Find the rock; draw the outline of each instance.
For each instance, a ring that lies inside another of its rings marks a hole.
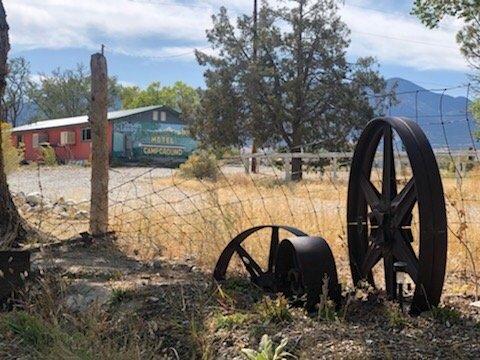
[[[77,212],[76,212],[74,216],[74,219],[77,220],[85,220],[89,218],[89,213],[87,211],[81,210]]]
[[[157,297],[151,296],[146,299],[150,302],[154,302],[155,303],[160,301],[161,300]]]
[[[21,206],[25,204],[26,202],[26,195],[22,192],[17,192],[19,193],[12,194],[13,199],[17,206]]]
[[[26,197],[26,201],[29,205],[33,206],[37,206],[42,204],[43,201],[42,196],[39,192],[35,192],[33,193],[29,193]]]
[[[69,207],[75,207],[76,205],[76,203],[72,200],[67,200],[66,202],[65,200],[64,206]]]
[[[84,311],[94,303],[101,305],[106,304],[110,299],[112,291],[111,289],[107,287],[102,283],[93,282],[86,280],[79,280],[67,288],[66,293],[66,304],[72,311]]]
[[[160,260],[153,260],[148,263],[148,267],[149,267],[153,269],[162,269],[163,265],[163,262]]]
[[[480,301],[476,301],[471,303],[470,302],[470,306],[480,308]]]
[[[70,218],[70,214],[69,216],[68,212],[64,211],[61,211],[58,215],[60,219],[66,219]]]

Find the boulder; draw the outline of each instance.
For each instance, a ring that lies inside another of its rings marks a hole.
[[[59,197],[55,203],[55,206],[61,206],[65,205],[66,201],[64,198],[65,197]]]
[[[89,213],[87,211],[81,210],[77,212],[76,212],[74,216],[74,219],[77,220],[85,220],[89,219]]]
[[[17,206],[21,206],[25,204],[26,202],[26,197],[25,193],[21,192],[17,192],[19,193],[12,193],[12,196],[14,201]]]
[[[38,206],[42,204],[43,200],[42,195],[38,192],[32,192],[34,193],[29,193],[26,197],[26,202],[31,206]]]
[[[72,311],[84,311],[94,304],[100,305],[100,306],[105,304],[110,300],[112,291],[106,284],[87,280],[78,280],[67,288],[66,293],[66,304]]]

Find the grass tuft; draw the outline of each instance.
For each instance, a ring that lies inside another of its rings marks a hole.
[[[288,301],[284,296],[280,296],[275,299],[265,296],[257,305],[256,311],[259,314],[263,321],[275,323],[288,322],[292,320],[292,316],[289,305]]]

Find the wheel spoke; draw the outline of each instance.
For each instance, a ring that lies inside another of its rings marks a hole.
[[[386,201],[391,201],[396,195],[396,178],[394,158],[392,129],[390,125],[385,126],[383,141],[384,143],[383,162],[382,185],[382,194]]]
[[[259,278],[263,273],[262,269],[241,245],[238,245],[237,249],[236,250],[247,271],[250,273],[252,280],[255,280]]]
[[[415,183],[413,178],[408,181],[408,182],[399,194],[395,198],[393,201],[394,211],[394,225],[399,226],[405,224],[405,221],[408,215],[410,215],[417,200],[417,195]]]
[[[362,268],[362,276],[366,278],[372,270],[375,265],[379,262],[382,256],[382,250],[380,246],[372,242],[368,248],[363,261]]]
[[[406,270],[414,282],[417,283],[418,276],[419,270],[419,262],[417,257],[410,243],[405,240],[399,231],[396,231],[393,246],[393,252],[395,256],[399,261],[404,261],[407,265]]]
[[[377,207],[379,205],[380,201],[381,195],[376,188],[366,176],[362,173],[360,177],[360,185],[363,191],[366,200],[369,206],[373,209]]]
[[[272,227],[271,239],[269,255],[268,272],[272,274],[274,270],[277,253],[279,242],[279,228],[277,227]]]

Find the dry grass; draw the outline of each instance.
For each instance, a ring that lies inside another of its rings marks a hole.
[[[277,177],[261,175],[253,177],[241,174],[233,174],[214,182],[206,181],[170,179],[157,179],[151,184],[156,191],[146,198],[129,200],[114,208],[112,214],[112,229],[117,232],[125,251],[148,257],[161,251],[165,255],[173,258],[194,257],[200,265],[211,269],[223,248],[232,237],[249,227],[262,224],[282,224],[296,227],[312,235],[320,235],[327,239],[335,255],[342,282],[349,282],[348,255],[345,229],[347,182],[343,180],[334,183],[330,180],[305,180],[299,183],[285,183]],[[477,219],[480,211],[480,199],[475,191],[480,184],[480,172],[473,171],[460,184],[451,173],[442,174],[445,190],[449,223],[448,283],[456,293],[474,294],[473,265],[480,262],[480,250],[477,245],[480,240],[480,223]],[[245,245],[256,256],[260,263],[265,264],[268,251],[269,232],[260,232]],[[414,232],[418,232],[418,219],[414,217]]]
[[[163,178],[138,178],[124,195],[111,200],[111,229],[117,233],[120,245],[125,252],[147,259],[160,254],[172,258],[195,258],[199,265],[209,269],[213,267],[221,251],[231,238],[249,227],[264,224],[282,224],[296,227],[311,235],[319,235],[327,239],[334,253],[339,270],[341,283],[350,283],[348,264],[348,254],[346,234],[346,215],[347,173],[340,173],[338,181],[334,183],[328,178],[320,179],[310,175],[304,181],[297,183],[287,183],[280,179],[280,171],[276,174],[250,175],[235,173],[221,176],[215,181],[187,180],[179,177]],[[442,175],[445,191],[449,224],[449,244],[447,284],[453,293],[474,294],[475,288],[473,265],[480,264],[480,197],[477,190],[480,185],[480,169],[469,172],[459,183],[452,172],[443,171]],[[31,222],[44,231],[61,238],[74,236],[88,228],[88,221],[62,220],[46,211],[39,213],[27,214]],[[270,234],[266,231],[258,233],[246,243],[247,250],[254,254],[261,265],[266,263]],[[418,218],[414,217],[414,232],[418,231]],[[406,180],[409,175],[406,171],[403,175]]]

